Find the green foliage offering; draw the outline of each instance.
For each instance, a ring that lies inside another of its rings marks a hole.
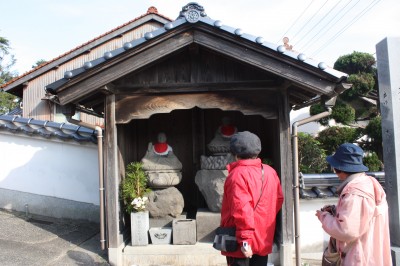
[[[344,143],[354,143],[357,139],[361,137],[363,131],[357,128],[344,127],[332,126],[334,127],[329,127],[320,132],[317,139],[320,143],[322,148],[326,151],[328,155],[333,154],[340,145]]]
[[[299,153],[298,151],[299,159],[299,170],[303,173],[322,173],[327,168],[327,164],[325,159],[326,157],[325,151],[320,147],[320,143],[314,138],[309,134],[300,132],[298,135],[298,143]]]
[[[147,187],[147,177],[145,172],[142,167],[143,167],[141,162],[133,162],[128,164],[126,170],[125,177],[121,183],[121,197],[124,204],[125,210],[128,214],[137,210],[132,203],[134,199],[138,198],[142,198],[148,194],[151,190]]]
[[[379,160],[378,155],[374,152],[372,152],[368,154],[363,158],[363,162],[369,169],[369,171],[382,171],[382,169],[383,163]]]
[[[345,125],[349,125],[355,121],[355,109],[348,105],[342,103],[338,103],[333,107],[331,117],[337,122]]]

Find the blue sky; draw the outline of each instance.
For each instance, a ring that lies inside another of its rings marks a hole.
[[[220,0],[204,0],[196,2],[204,7],[209,17],[220,20],[227,25],[240,28],[245,32],[257,36],[262,36],[267,42],[280,43],[283,36],[287,36],[296,50],[332,66],[337,57],[357,51],[375,54],[375,45],[386,37],[400,37],[400,1],[396,0],[278,0],[273,1],[257,0],[236,1]],[[176,19],[182,7],[191,1],[173,0],[116,0],[112,1],[98,0],[71,0],[67,1],[53,0],[16,0],[7,2],[6,10],[2,10],[0,17],[0,36],[5,37],[10,41],[11,52],[18,61],[13,70],[21,74],[30,70],[32,65],[40,59],[50,60],[104,33],[145,13],[150,6],[155,6],[160,13],[172,19]]]

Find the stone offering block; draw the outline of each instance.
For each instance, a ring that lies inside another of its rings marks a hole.
[[[188,219],[174,219],[172,223],[173,235],[173,244],[176,245],[192,245],[196,244],[196,220]]]
[[[172,235],[172,228],[166,228],[168,227],[160,228],[156,228],[151,228],[149,229],[149,233],[152,244],[157,245],[169,244],[171,243]]]
[[[131,240],[132,246],[143,246],[148,245],[148,241],[149,219],[149,214],[148,210],[143,212],[132,212],[131,215]]]
[[[220,226],[220,222],[221,218],[219,213],[212,212],[207,209],[198,209],[196,217],[197,239],[198,242],[212,242],[214,241],[215,233],[216,228]]]

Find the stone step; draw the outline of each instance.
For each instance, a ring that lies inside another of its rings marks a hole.
[[[133,246],[129,245],[124,248],[123,253],[123,266],[199,266],[226,266],[226,261],[225,256],[220,255],[220,251],[216,250],[212,247],[212,243],[197,242],[195,245],[159,245]],[[276,266],[280,266],[280,256],[278,252],[274,252],[269,255],[269,262],[272,262]]]
[[[215,250],[212,246],[212,243],[201,243],[199,242],[194,245],[159,245],[137,246],[126,246],[123,251],[123,266],[187,266],[189,265],[194,266],[226,266],[226,262],[225,257],[221,255],[219,251]]]

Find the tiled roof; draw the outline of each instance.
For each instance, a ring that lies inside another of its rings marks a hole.
[[[11,80],[4,84],[0,85],[0,88],[4,88],[13,83],[23,78],[32,74],[40,69],[42,69],[56,61],[73,53],[89,44],[93,43],[98,40],[117,31],[122,28],[146,16],[151,14],[155,14],[165,19],[166,20],[171,21],[171,19],[163,15],[158,13],[158,11],[155,7],[151,6],[153,7],[148,8],[147,12],[144,14],[134,19],[115,28],[89,41],[80,45],[69,51],[47,62],[42,64],[31,70],[26,72],[23,74]]]
[[[51,121],[35,120],[31,118],[25,118],[9,115],[0,115],[0,130],[5,130],[16,133],[21,133],[33,136],[35,135],[47,138],[52,138],[54,137],[63,140],[74,140],[78,142],[88,142],[97,143],[97,140],[95,130],[89,129],[84,127],[71,124],[53,122]]]
[[[309,58],[304,54],[289,50],[286,49],[284,45],[278,45],[271,43],[265,41],[263,37],[250,35],[239,28],[235,28],[225,25],[219,20],[214,20],[207,16],[204,10],[204,8],[196,3],[190,3],[183,7],[178,18],[175,21],[166,23],[163,27],[147,33],[141,38],[126,43],[121,47],[111,51],[104,53],[104,56],[91,61],[86,62],[82,67],[72,70],[66,71],[63,78],[45,87],[49,93],[54,93],[60,87],[72,79],[92,68],[105,62],[110,59],[128,51],[133,48],[144,44],[150,40],[163,35],[172,29],[173,29],[185,24],[196,23],[202,23],[207,24],[218,29],[222,32],[229,33],[245,40],[253,42],[258,44],[266,49],[270,49],[278,53],[292,58],[310,66],[321,70],[340,80],[347,78],[347,74],[328,67],[326,63],[315,61]]]
[[[4,115],[17,116],[22,116],[23,112],[22,108],[18,107],[17,107],[13,109]]]
[[[305,199],[327,198],[332,197],[337,197],[338,195],[336,189],[340,185],[340,181],[336,174],[332,173],[318,174],[304,174],[300,173],[299,179],[300,183],[300,198]],[[385,172],[367,172],[366,174],[370,176],[375,177],[384,188],[385,182]]]

